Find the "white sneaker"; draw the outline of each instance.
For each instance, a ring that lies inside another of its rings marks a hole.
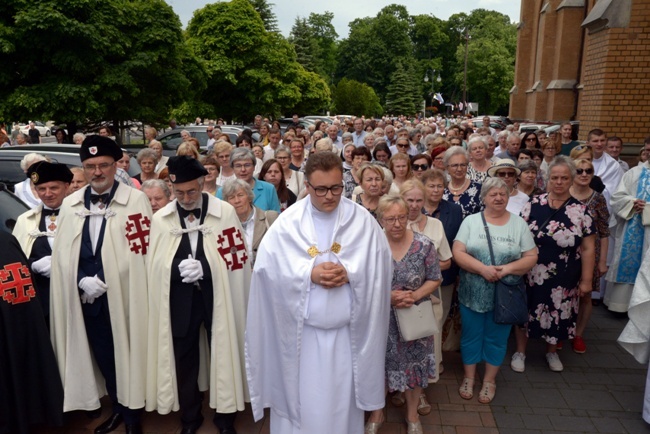
[[[546,355],[546,359],[549,366],[550,370],[555,372],[559,372],[563,371],[563,365],[559,358],[559,357],[556,352],[551,352],[553,353],[547,353]]]
[[[525,371],[525,358],[526,358],[525,354],[524,354],[520,352],[515,352],[512,357],[510,365],[511,369],[516,372],[521,373]]]

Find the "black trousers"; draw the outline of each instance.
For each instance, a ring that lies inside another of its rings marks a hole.
[[[119,403],[117,396],[115,356],[114,344],[111,326],[110,314],[107,300],[95,300],[103,303],[98,315],[94,316],[84,315],[84,320],[89,344],[99,368],[105,379],[107,391],[113,406],[113,413],[118,413],[123,416],[125,424],[130,425],[140,423],[142,409],[131,409]]]
[[[199,365],[199,349],[201,326],[206,329],[209,344],[211,340],[211,332],[212,318],[206,308],[204,299],[199,289],[194,289],[192,295],[192,301],[189,326],[186,335],[173,337],[173,341],[181,418],[182,423],[184,428],[198,428],[203,423],[202,408],[203,394],[198,388]],[[233,427],[236,413],[215,413],[214,422],[220,430]]]

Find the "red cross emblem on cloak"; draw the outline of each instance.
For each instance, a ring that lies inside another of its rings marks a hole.
[[[242,269],[248,258],[242,235],[240,231],[234,227],[226,229],[217,237],[218,246],[218,251],[226,263],[227,267],[230,271]]]
[[[150,225],[150,221],[148,217],[141,214],[143,213],[139,213],[128,216],[126,226],[126,239],[128,239],[130,251],[139,254],[146,255],[149,242]]]
[[[2,269],[0,269],[0,298],[10,304],[16,304],[29,302],[31,298],[35,297],[35,292],[28,267],[17,261],[16,263],[8,264]]]

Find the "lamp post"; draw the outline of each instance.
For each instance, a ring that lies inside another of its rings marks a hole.
[[[429,69],[427,68],[425,72],[424,82],[426,83],[429,82],[429,78],[428,74],[430,70],[431,72],[431,91],[430,93],[432,98],[431,103],[433,106],[433,100],[435,95],[434,82],[435,81],[438,83],[442,82],[441,81],[441,77],[439,73],[438,74],[436,78],[436,70],[434,69]]]
[[[467,27],[463,29],[465,40],[465,47],[464,70],[464,77],[463,92],[463,96],[464,112],[467,112],[467,74],[468,52],[468,42],[470,38],[468,29]]]

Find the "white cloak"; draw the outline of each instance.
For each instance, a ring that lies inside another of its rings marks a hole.
[[[12,233],[18,241],[26,257],[29,257],[36,237],[31,234],[35,231],[39,231],[40,220],[43,207],[41,203],[35,208],[29,210],[22,214],[17,218],[15,226]]]
[[[147,283],[145,269],[145,259],[149,238],[149,229],[151,210],[148,198],[145,194],[119,182],[115,194],[106,210],[106,227],[101,251],[114,341],[118,402],[125,406],[133,409],[144,408],[147,349]],[[100,407],[99,399],[105,394],[104,380],[95,364],[88,342],[77,283],[77,276],[82,235],[85,218],[84,193],[87,186],[65,198],[57,220],[58,228],[54,243],[52,259],[50,315],[52,341],[64,389],[64,411],[96,409]],[[141,232],[142,239],[135,233]]]
[[[244,410],[244,402],[249,400],[247,387],[244,379],[244,336],[251,271],[249,258],[245,257],[244,239],[240,221],[231,205],[208,194],[208,206],[203,225],[203,247],[206,258],[211,267],[213,298],[212,342],[208,349],[207,337],[201,341],[201,363],[199,379],[200,390],[210,389],[210,406],[222,414]],[[178,232],[181,228],[175,199],[156,213],[153,218],[149,261],[147,271],[149,282],[149,323],[146,410],[165,414],[179,409],[178,393],[169,303],[171,272],[171,265],[182,238]],[[241,245],[242,250],[237,250],[236,245]]]
[[[614,253],[612,262],[606,275],[607,286],[604,301],[610,310],[620,312],[627,312],[633,288],[631,283],[616,282],[621,264],[622,249],[631,247],[624,242],[624,237],[628,221],[634,217],[633,203],[637,196],[637,190],[640,177],[643,167],[647,170],[650,166],[646,162],[645,166],[637,166],[625,173],[616,191],[612,196],[611,201],[612,213],[615,217],[617,222],[614,234],[616,240]],[[640,249],[645,253],[650,246],[650,204],[648,204],[641,215],[642,223],[645,228],[643,240],[637,240]]]
[[[299,392],[299,378],[305,306],[311,284],[311,272],[316,259],[308,255],[308,248],[317,245],[317,237],[310,215],[311,199],[305,199],[288,208],[268,230],[259,248],[252,280],[246,334],[246,367],[252,407],[255,420],[263,418],[263,409],[269,407],[280,416],[291,421],[295,426],[300,427],[301,406]],[[392,270],[392,257],[385,235],[376,221],[367,211],[345,198],[341,198],[333,239],[340,246],[340,252],[334,254],[347,271],[351,289],[351,318],[349,322],[355,402],[358,409],[369,411],[383,408],[385,403],[385,359],[389,317]]]
[[[604,152],[600,159],[593,159],[594,173],[595,175],[600,177],[607,190],[612,195],[615,190],[616,192],[624,172],[619,163],[608,154]]]

